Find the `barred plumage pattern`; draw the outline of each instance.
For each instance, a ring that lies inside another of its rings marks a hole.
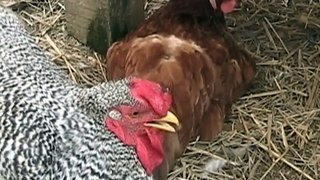
[[[129,79],[101,84],[88,89],[80,87],[70,80],[64,72],[45,55],[25,29],[16,15],[10,10],[0,7],[0,173],[6,180],[31,179],[36,180],[59,179],[111,179],[115,180],[152,179],[148,177],[136,156],[134,149],[125,145],[104,127],[103,119],[108,114],[108,108],[120,104],[135,104],[128,87]]]

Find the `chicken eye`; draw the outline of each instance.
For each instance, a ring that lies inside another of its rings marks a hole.
[[[135,117],[139,115],[139,112],[138,111],[134,111],[132,114],[133,117]]]

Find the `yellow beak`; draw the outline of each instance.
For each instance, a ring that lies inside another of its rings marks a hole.
[[[168,111],[167,115],[164,117],[163,118],[154,120],[155,121],[145,123],[144,126],[148,127],[152,127],[158,129],[171,132],[176,132],[174,127],[168,123],[175,124],[173,125],[179,126],[179,121],[178,119],[172,112]]]

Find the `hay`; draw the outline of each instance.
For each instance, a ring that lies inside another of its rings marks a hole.
[[[241,7],[227,17],[230,30],[246,49],[257,58],[258,68],[257,79],[252,89],[234,105],[230,122],[226,123],[224,131],[211,143],[192,142],[184,156],[178,160],[177,164],[169,179],[231,179],[320,179],[320,92],[320,76],[319,72],[320,56],[320,3],[311,0],[279,1],[251,0],[243,0]],[[63,1],[59,0],[48,0],[29,3],[27,8],[20,12],[21,16],[29,26],[30,30],[40,44],[57,64],[61,65],[69,74],[71,78],[80,84],[91,86],[106,79],[103,69],[104,65],[100,63],[101,57],[88,48],[80,44],[66,33],[66,25]],[[204,165],[210,158],[219,158],[233,162],[220,172],[204,173]],[[160,3],[149,3],[147,7],[149,14],[158,7]]]

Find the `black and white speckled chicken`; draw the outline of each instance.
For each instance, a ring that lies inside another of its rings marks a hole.
[[[82,88],[69,80],[66,74],[45,55],[25,29],[16,15],[10,10],[0,7],[0,176],[8,180],[29,179],[37,180],[56,179],[111,179],[115,180],[134,179],[152,179],[152,171],[163,161],[163,130],[175,132],[174,124],[178,125],[178,121],[174,115],[168,111],[171,104],[171,96],[157,84],[152,82],[133,77],[101,84],[91,88]]]

